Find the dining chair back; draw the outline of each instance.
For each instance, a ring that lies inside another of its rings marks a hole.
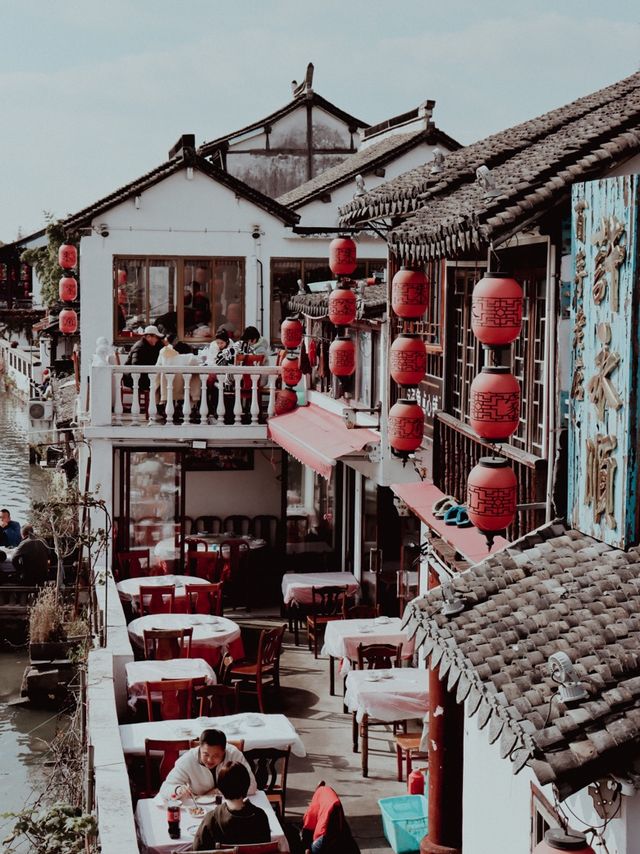
[[[161,785],[173,768],[180,754],[190,749],[190,743],[189,739],[171,740],[145,739],[145,797],[150,798],[157,794]],[[162,753],[159,766],[153,754]]]
[[[144,655],[147,660],[168,660],[176,658],[190,658],[193,630],[192,626],[179,629],[144,629],[143,633],[144,649]]]
[[[227,652],[221,657],[217,670],[217,678],[218,684],[224,684],[226,685],[230,684],[230,676],[232,667],[234,660],[232,655]]]
[[[249,534],[251,529],[251,520],[249,516],[240,514],[233,514],[225,518],[223,524],[223,529],[225,533],[230,533],[244,536]]]
[[[195,523],[193,517],[186,515],[182,517],[183,532],[185,536],[189,536],[195,532]]]
[[[258,789],[265,791],[270,802],[277,812],[280,822],[284,818],[286,803],[286,792],[288,768],[291,750],[290,746],[285,749],[267,748],[258,748],[246,751],[244,755],[253,772]]]
[[[362,670],[366,669],[373,670],[378,669],[397,668],[401,666],[402,642],[397,645],[380,643],[364,644],[360,643],[357,648],[358,656],[358,669]]]
[[[213,717],[237,714],[239,710],[239,682],[232,685],[219,684],[199,686],[194,689],[194,697],[198,707],[198,713],[200,717]]]
[[[187,552],[185,567],[187,574],[204,579],[212,583],[217,583],[221,580],[224,564],[221,556],[219,552],[192,551]]]
[[[307,631],[308,647],[314,651],[314,657],[318,658],[319,642],[323,635],[327,622],[344,619],[344,614],[346,594],[346,586],[328,586],[318,587],[312,586],[312,600],[310,606],[310,612],[307,617]]]
[[[194,686],[204,684],[205,676],[187,679],[176,679],[149,681],[145,682],[148,718],[149,721],[183,719],[193,717],[193,694]]]
[[[194,531],[197,533],[218,534],[222,532],[222,521],[220,517],[213,515],[203,515],[195,518],[194,523]]]
[[[260,633],[255,660],[242,660],[232,665],[230,671],[230,680],[240,680],[240,690],[256,694],[259,710],[264,713],[265,709],[264,698],[264,689],[269,686],[279,691],[280,685],[279,661],[286,624],[272,629],[263,629]]]
[[[116,555],[118,580],[119,581],[129,578],[146,577],[150,574],[150,548],[141,548],[124,551],[118,551]]]
[[[175,584],[168,584],[164,585],[140,585],[139,592],[137,597],[138,607],[138,611],[141,617],[147,614],[154,614],[173,613],[175,608]]]
[[[292,543],[304,542],[305,538],[308,533],[309,527],[309,519],[307,515],[299,514],[288,515],[286,520],[287,542]]]
[[[280,526],[280,520],[276,515],[260,514],[253,517],[251,524],[250,533],[255,537],[264,540],[269,548],[273,548],[277,546]]]
[[[252,592],[249,577],[249,559],[250,551],[248,543],[244,539],[231,538],[220,541],[220,553],[222,557],[222,566],[221,579],[227,583],[226,591],[235,607],[241,602],[248,607]]]
[[[164,537],[165,523],[159,516],[147,516],[138,518],[133,524],[133,530],[135,543],[146,546],[153,546]]]
[[[223,611],[222,602],[223,582],[218,583],[200,584],[185,584],[185,590],[188,613],[195,614],[204,614],[218,616],[222,616]]]

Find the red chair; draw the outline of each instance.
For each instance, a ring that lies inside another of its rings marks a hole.
[[[148,717],[148,721],[184,719],[193,717],[193,693],[195,686],[205,684],[205,676],[187,679],[151,681],[145,683]],[[154,716],[156,708],[160,717]]]
[[[227,583],[226,589],[229,593],[232,602],[235,608],[241,598],[248,608],[250,590],[249,567],[249,544],[243,539],[227,539],[220,542],[220,553],[222,557],[222,565],[221,580]]]
[[[221,580],[223,569],[223,562],[219,552],[210,552],[192,551],[187,553],[186,570],[189,575],[207,580],[211,583],[217,583]]]
[[[346,588],[339,586],[324,586],[322,587],[312,587],[312,595],[311,612],[307,617],[307,632],[308,648],[314,652],[314,657],[318,658],[319,640],[323,637],[327,622],[344,619]]]
[[[173,613],[175,606],[175,584],[167,585],[140,585],[139,592],[137,597],[138,603],[138,610],[141,617],[147,614],[154,614]]]
[[[146,789],[143,796],[149,798],[154,797],[158,792],[162,784],[174,766],[181,753],[185,752],[191,748],[189,739],[173,740],[167,740],[145,739],[145,771]],[[162,753],[159,765],[152,756],[152,753]]]
[[[198,712],[199,717],[216,717],[237,714],[239,710],[239,682],[232,685],[221,684],[198,686],[194,690],[195,703],[199,703]]]
[[[222,521],[220,517],[213,515],[205,515],[199,516],[194,520],[194,526],[193,531],[197,533],[201,533],[218,534],[222,532]]]
[[[136,549],[126,551],[119,551],[116,555],[118,580],[123,580],[128,578],[147,577],[150,573],[150,548]],[[142,561],[146,561],[146,567],[142,567]]]
[[[190,658],[193,631],[192,627],[180,629],[143,629],[144,656],[148,660],[166,660],[178,658]]]
[[[231,680],[239,680],[241,692],[243,687],[251,693],[256,693],[259,710],[264,713],[264,688],[269,685],[278,690],[280,686],[279,675],[279,663],[284,633],[286,625],[269,630],[261,630],[255,661],[243,660],[232,664],[229,674]],[[255,684],[255,689],[251,688]]]
[[[218,616],[223,616],[222,600],[223,582],[218,583],[202,584],[186,584],[185,589],[187,604],[187,612],[193,614],[204,614]]]

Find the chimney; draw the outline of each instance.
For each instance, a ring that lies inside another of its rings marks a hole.
[[[435,100],[426,100],[419,105],[418,110],[418,117],[424,120],[424,126],[426,130],[433,125],[432,118],[433,112],[435,105]]]
[[[186,150],[195,151],[195,134],[183,134],[168,152],[168,159],[173,159],[179,156],[184,156]]]

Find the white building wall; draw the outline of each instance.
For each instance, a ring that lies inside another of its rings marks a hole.
[[[280,516],[281,490],[280,474],[281,470],[281,454],[269,448],[262,449],[254,448],[254,470],[219,472],[196,471],[186,472],[185,496],[186,500],[185,513],[193,518],[202,515],[216,515],[223,518],[230,515],[239,514],[251,516],[267,514]],[[273,466],[271,461],[273,453]]]

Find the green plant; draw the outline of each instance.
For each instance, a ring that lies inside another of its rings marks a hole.
[[[16,818],[12,831],[3,841],[5,854],[12,854],[24,850],[21,846],[21,838],[26,839],[30,846],[29,850],[37,854],[81,854],[85,849],[85,837],[94,836],[97,830],[96,818],[92,815],[83,813],[82,809],[63,802],[57,802],[48,807],[36,806],[17,813],[3,813],[2,818]]]
[[[21,261],[28,264],[34,268],[41,283],[42,300],[45,306],[50,307],[58,302],[58,285],[61,274],[61,269],[58,263],[58,250],[60,245],[65,242],[66,236],[61,221],[55,221],[50,213],[45,212],[44,216],[47,223],[46,230],[48,241],[47,245],[32,249],[25,250],[21,256]]]

